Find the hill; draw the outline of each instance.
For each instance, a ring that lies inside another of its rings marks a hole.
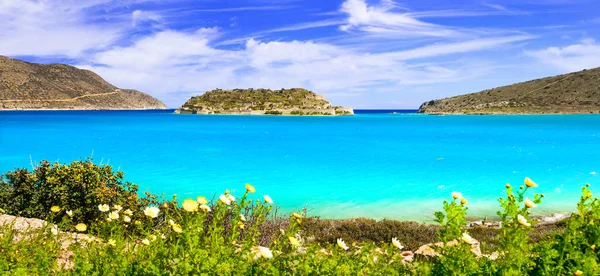
[[[302,88],[283,89],[279,90],[261,89],[251,89],[239,89],[227,90],[217,89],[207,92],[202,95],[193,97],[176,110],[176,113],[191,114],[232,114],[269,115],[353,115],[353,110],[349,108],[334,106],[327,101],[323,96]]]
[[[82,109],[86,110],[99,109],[167,109],[163,103],[150,95],[134,90],[120,89],[103,80],[100,76],[90,71],[63,64],[52,64],[46,65],[26,62],[16,59],[0,56],[0,110],[5,109]]]
[[[419,113],[454,113],[477,114],[535,114],[558,113],[600,113],[600,67],[595,69],[587,70],[529,81],[464,95],[426,102],[420,105]]]

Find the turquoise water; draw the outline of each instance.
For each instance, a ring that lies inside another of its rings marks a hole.
[[[470,216],[494,215],[498,205],[497,198],[503,195],[504,183],[521,184],[525,176],[529,176],[540,185],[536,192],[546,193],[545,200],[536,213],[573,210],[582,185],[598,183],[598,177],[591,172],[600,171],[600,116],[590,115],[500,116],[432,116],[412,114],[361,114],[351,117],[228,116],[202,115],[177,115],[166,112],[128,111],[54,111],[32,112],[0,112],[0,171],[4,172],[19,167],[31,167],[31,161],[46,159],[64,162],[93,155],[95,162],[109,164],[124,171],[127,179],[154,193],[163,193],[169,198],[174,192],[181,198],[203,195],[209,197],[217,195],[227,188],[241,196],[246,182],[254,184],[258,191],[255,198],[268,193],[285,212],[307,206],[311,214],[331,218],[359,217],[430,220],[433,212],[441,208],[442,200],[449,198],[452,191],[459,191],[470,200]]]

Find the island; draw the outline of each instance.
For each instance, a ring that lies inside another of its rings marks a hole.
[[[234,89],[230,90],[216,89],[191,98],[174,112],[178,114],[230,114],[253,115],[354,115],[353,108],[334,106],[330,103],[322,96],[303,88],[296,88],[275,90],[267,89],[250,89]]]
[[[419,113],[436,114],[575,114],[600,113],[600,68],[596,68],[567,74],[533,80],[474,93],[425,102],[419,108]]]
[[[110,110],[167,109],[166,105],[159,100],[147,94],[135,90],[125,89],[120,89],[107,82],[94,72],[63,64],[43,64],[31,63],[16,59],[0,56],[0,110]]]

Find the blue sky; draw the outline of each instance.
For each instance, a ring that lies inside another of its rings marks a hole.
[[[595,0],[508,0],[484,1],[412,0],[408,1],[330,0],[307,1],[287,0],[172,0],[156,1],[136,0],[122,1],[100,0],[0,0],[0,54],[41,63],[66,63],[94,71],[116,86],[140,90],[161,99],[170,107],[178,107],[189,97],[216,88],[277,88],[304,87],[324,95],[335,104],[363,108],[417,108],[423,101],[472,92],[531,79],[600,66],[600,2]]]

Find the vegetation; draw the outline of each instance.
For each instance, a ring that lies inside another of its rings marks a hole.
[[[248,183],[243,195],[233,195],[227,190],[211,203],[203,196],[185,199],[180,203],[176,198],[160,203],[152,199],[130,196],[135,189],[122,182],[122,174],[113,172],[108,166],[95,166],[89,161],[77,161],[67,165],[42,163],[32,174],[21,170],[8,173],[0,190],[4,197],[15,193],[13,185],[30,187],[33,182],[40,191],[29,197],[31,203],[12,206],[10,202],[2,201],[2,212],[37,214],[53,222],[35,230],[15,230],[13,225],[0,226],[0,270],[8,274],[77,274],[154,275],[179,274],[268,275],[314,275],[318,274],[343,275],[596,275],[600,273],[598,247],[600,243],[600,200],[593,197],[589,185],[584,186],[576,214],[565,221],[562,231],[540,237],[533,243],[530,234],[537,228],[530,211],[542,203],[543,195],[528,195],[538,185],[527,178],[518,189],[506,184],[506,196],[499,199],[501,210],[498,215],[502,222],[497,232],[497,242],[493,248],[474,238],[476,228],[465,227],[469,201],[456,191],[443,204],[443,210],[435,213],[437,226],[425,234],[437,236],[439,243],[422,246],[414,252],[406,250],[406,241],[412,234],[402,232],[402,222],[373,222],[365,219],[364,224],[383,223],[390,230],[381,234],[382,241],[358,240],[354,242],[340,235],[356,235],[353,229],[343,229],[335,240],[318,240],[319,233],[314,228],[321,220],[306,218],[305,212],[295,212],[283,218],[277,216],[273,200],[267,195],[256,195],[257,189]],[[98,194],[80,206],[60,190],[66,187],[88,187],[68,182],[98,183],[91,190],[109,193],[115,192],[97,188],[103,183],[129,195],[120,199]],[[69,208],[89,208],[76,214]],[[72,235],[63,229],[85,234]]]
[[[104,80],[96,74],[90,71],[63,64],[52,64],[46,65],[26,62],[16,59],[0,56],[0,109],[167,109],[164,104],[151,96],[135,90],[119,89]]]
[[[496,88],[475,93],[437,100],[432,100],[421,105],[419,112],[424,113],[455,113],[478,114],[511,114],[534,113],[600,113],[600,100],[598,87],[600,87],[600,68],[596,68],[557,76],[544,78]]]

